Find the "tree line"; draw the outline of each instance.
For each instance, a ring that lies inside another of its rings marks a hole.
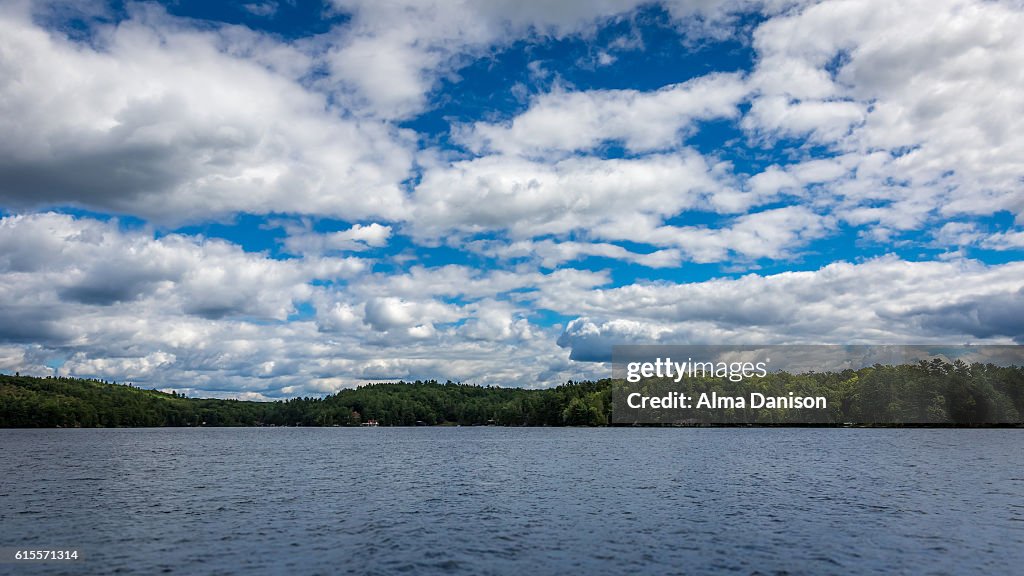
[[[306,397],[270,402],[188,398],[183,395],[94,380],[60,377],[42,378],[0,374],[0,427],[257,426],[356,426],[373,421],[385,426],[441,425],[564,426],[602,426],[611,423],[613,393],[623,381],[571,381],[551,389],[533,390],[431,381],[368,384],[321,398]],[[674,388],[692,394],[713,390],[721,394],[748,394],[753,391],[773,395],[793,392],[803,396],[828,396],[828,414],[814,416],[817,423],[972,425],[1024,423],[1024,368],[936,360],[897,366],[876,365],[855,370],[799,374],[779,372],[737,383],[721,378],[688,379]],[[801,424],[809,415],[804,410],[762,409],[756,412],[717,413],[716,420],[724,423]],[[651,390],[656,393],[659,382],[651,382]]]
[[[714,391],[720,396],[749,398],[752,392],[767,397],[823,397],[828,401],[826,409],[756,408],[749,405],[742,408],[722,409],[696,406],[685,411],[646,411],[646,418],[661,416],[667,421],[714,422],[722,424],[760,424],[765,425],[804,424],[952,425],[1021,424],[1024,420],[1024,368],[1016,366],[1002,367],[991,364],[956,362],[951,363],[937,359],[902,365],[875,365],[861,369],[797,374],[774,372],[764,377],[732,382],[725,378],[685,378],[678,383],[665,379],[649,379],[634,385],[627,385],[624,381],[612,382],[613,388],[655,397],[670,391],[682,393],[692,398]],[[616,395],[620,407],[624,405],[625,393]]]

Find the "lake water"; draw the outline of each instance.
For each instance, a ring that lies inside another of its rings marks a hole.
[[[75,563],[0,564],[0,573],[345,574],[622,574],[631,573],[846,574],[850,573],[1019,574],[1024,563],[1024,430],[736,429],[246,428],[198,429],[0,430],[0,548],[78,548],[84,557]]]

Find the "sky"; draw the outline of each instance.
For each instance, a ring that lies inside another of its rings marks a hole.
[[[610,348],[617,344],[821,344],[1024,343],[1024,34],[1024,4],[1016,1],[590,0],[333,0],[121,2],[0,0],[0,372],[97,378],[208,397],[264,400],[328,394],[369,382],[424,379],[534,388],[611,375]]]

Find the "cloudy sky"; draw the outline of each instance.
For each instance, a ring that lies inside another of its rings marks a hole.
[[[260,398],[321,395],[369,381],[423,378],[530,387],[610,375],[609,352],[615,343],[1024,343],[1024,28],[1024,5],[1015,1],[671,0],[660,4],[633,0],[410,0],[101,2],[0,0],[0,371],[92,377],[217,397]]]

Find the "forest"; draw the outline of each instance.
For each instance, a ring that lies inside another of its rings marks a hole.
[[[0,427],[144,427],[167,426],[358,426],[373,420],[383,426],[446,425],[555,426],[604,426],[612,423],[613,392],[626,383],[612,380],[569,382],[556,387],[534,390],[431,381],[368,384],[321,398],[308,397],[269,402],[190,398],[179,394],[87,379],[0,374]],[[855,370],[799,374],[776,372],[740,383],[715,378],[693,379],[685,384],[689,393],[716,390],[720,393],[743,394],[753,391],[780,394],[794,392],[804,396],[828,396],[829,410],[808,423],[806,410],[768,409],[715,416],[721,424],[790,425],[934,425],[943,426],[1020,425],[1024,420],[1024,368],[936,360],[898,366],[876,365]]]

